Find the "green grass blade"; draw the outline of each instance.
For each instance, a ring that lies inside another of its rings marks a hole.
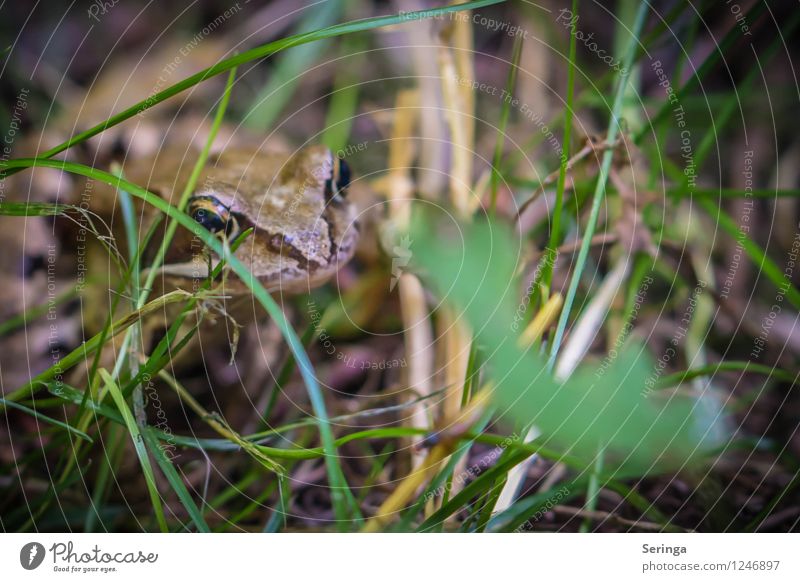
[[[146,483],[157,521],[163,534],[169,531],[164,514],[159,493],[156,486],[155,478],[149,458],[147,449],[138,425],[130,409],[127,405],[117,384],[106,370],[100,369],[99,373],[124,420],[127,429],[130,435],[145,478]]]
[[[495,217],[497,197],[501,175],[499,170],[502,160],[502,156],[506,138],[506,131],[510,114],[512,97],[515,87],[524,36],[517,36],[514,41],[507,79],[498,127],[491,174],[491,193],[489,215]]]
[[[346,36],[342,42],[341,54],[347,57],[346,63],[337,73],[325,121],[325,128],[321,141],[333,151],[337,152],[344,149],[350,136],[353,121],[358,107],[359,85],[359,66],[365,57],[364,52],[367,46],[365,39],[360,35]]]
[[[692,77],[675,93],[677,102],[682,102],[686,96],[698,86],[708,73],[731,48],[735,42],[741,38],[741,32],[738,26],[732,26],[719,45],[703,62]],[[635,135],[634,142],[638,144],[649,131],[670,116],[674,105],[672,101],[666,101],[655,115],[650,118],[648,123]],[[744,17],[746,22],[755,22],[765,10],[767,3],[762,0],[751,7]]]
[[[796,383],[796,377],[788,371],[780,368],[755,363],[751,361],[725,361],[679,372],[665,376],[660,380],[658,386],[664,388],[678,385],[683,382],[699,377],[708,376],[713,376],[720,372],[731,371],[738,371],[766,375],[768,378],[792,384]]]
[[[105,334],[100,332],[65,356],[57,363],[33,378],[23,386],[6,395],[6,400],[18,401],[36,390],[45,386],[50,382],[55,380],[56,384],[63,384],[63,374],[68,370],[86,359],[103,345]],[[163,297],[152,302],[139,311],[128,315],[113,324],[115,334],[121,332],[134,323],[145,313],[164,304]],[[182,298],[179,294],[166,299],[170,301],[175,301]],[[40,160],[45,163],[52,163],[48,160]],[[1,411],[4,406],[0,406]]]
[[[289,48],[280,56],[266,84],[256,97],[250,110],[243,118],[243,123],[254,130],[265,131],[271,127],[279,115],[293,96],[302,77],[330,45],[329,39]],[[342,5],[342,0],[328,0],[321,5],[317,4],[306,9],[306,13],[298,28],[303,35],[329,26],[338,19]]]
[[[211,531],[198,507],[195,503],[170,459],[168,459],[149,426],[143,434],[151,451],[162,472],[173,489],[195,525],[198,531],[206,533]]]
[[[70,425],[41,413],[33,409],[19,403],[0,398],[0,403],[7,406],[20,410],[42,421],[59,427],[64,429],[78,437],[90,443],[94,440],[86,433]]]
[[[210,290],[213,281],[217,280],[225,267],[225,261],[221,260],[213,269],[210,276],[202,284],[198,290],[183,306],[181,310],[172,322],[166,333],[149,355],[145,363],[123,389],[123,394],[128,395],[146,376],[153,377],[165,367],[171,360],[178,353],[188,344],[199,328],[199,322],[190,329],[178,342],[174,343],[189,313],[194,309],[198,302],[198,294]],[[235,252],[244,241],[255,231],[252,227],[239,234],[231,244],[231,253]]]
[[[548,503],[565,502],[575,497],[585,490],[588,479],[587,477],[580,477],[560,485],[555,489],[540,492],[522,499],[503,512],[493,517],[489,524],[489,531],[504,532],[513,532],[518,529],[527,530],[534,529],[536,520],[530,521],[537,513],[545,508]]]
[[[84,391],[79,390],[71,386],[64,384],[57,386],[53,383],[46,384],[49,392],[64,401],[79,405],[85,400]],[[95,414],[108,419],[118,424],[124,424],[124,420],[116,410],[112,407],[90,398],[86,400],[86,408]]]
[[[429,517],[418,527],[417,531],[424,532],[436,527],[449,517],[459,510],[471,499],[491,491],[496,479],[506,474],[512,468],[529,457],[530,453],[526,452],[522,453],[511,454],[505,461],[499,463],[479,476]]]
[[[100,461],[96,479],[94,481],[94,490],[85,516],[83,530],[87,533],[95,531],[95,525],[98,519],[102,519],[99,511],[108,495],[111,481],[110,477],[114,472],[114,467],[118,467],[124,450],[124,443],[125,431],[123,427],[116,425],[111,425],[104,440],[105,446],[104,454]]]
[[[26,203],[10,202],[0,202],[0,216],[51,216],[62,215],[67,211],[75,208],[69,205],[63,205],[47,203],[25,202]]]
[[[754,189],[750,191],[746,191],[741,189],[725,188],[700,188],[694,189],[686,185],[668,188],[666,192],[669,197],[674,198],[702,197],[725,198],[736,198],[748,196],[755,198],[762,198],[773,199],[785,197],[800,197],[800,189]]]
[[[12,317],[0,323],[0,337],[5,335],[23,326],[41,316],[45,315],[51,307],[61,305],[77,296],[77,288],[73,288],[56,297],[52,302],[49,301],[43,304],[35,306],[18,315]]]
[[[547,289],[551,285],[555,259],[554,254],[561,242],[561,220],[563,211],[564,197],[567,169],[570,152],[572,130],[574,90],[576,63],[576,28],[572,27],[570,34],[567,91],[564,117],[564,133],[557,185],[555,206],[553,211],[552,224],[549,240],[543,259],[543,267],[538,272],[536,279],[540,279]],[[532,289],[532,299],[539,294],[539,281],[535,279]],[[578,15],[578,0],[573,0],[572,9],[572,14]],[[532,300],[529,304],[532,309],[536,302]]]
[[[768,257],[761,247],[751,240],[728,213],[710,199],[701,198],[696,201],[743,249],[754,264],[775,286],[780,292],[784,293],[789,301],[796,309],[800,310],[800,292],[785,275],[774,261]]]
[[[208,158],[210,151],[222,122],[228,105],[236,73],[235,66],[230,72],[223,95],[218,107],[205,144],[192,170],[190,177],[185,186],[177,205],[178,211],[183,211],[195,189],[196,184]],[[144,290],[136,307],[141,307],[147,299],[148,290],[152,288],[159,268],[162,264],[177,229],[178,224],[175,219],[171,218],[157,255],[150,267],[144,286]]]
[[[796,28],[800,22],[800,11],[794,11],[791,18],[786,24],[782,34],[776,36],[767,49],[756,56],[758,66],[752,66],[747,75],[727,97],[723,105],[714,111],[711,127],[706,133],[695,151],[694,162],[696,167],[702,167],[713,146],[719,147],[721,139],[717,134],[717,127],[723,128],[728,126],[728,122],[734,112],[742,110],[741,96],[749,93],[751,86],[755,79],[763,74],[763,63],[767,63],[777,54],[779,49],[785,48],[784,37],[791,38]]]
[[[309,33],[299,34],[268,43],[222,61],[175,84],[128,108],[91,128],[44,152],[39,158],[48,159],[170,98],[206,80],[252,61],[264,58],[288,48],[316,41],[392,25],[432,18],[439,15],[478,8],[500,3],[506,0],[474,0],[465,3],[435,8],[402,14],[364,19],[336,25]],[[25,166],[5,166],[10,172],[2,172],[7,176]]]
[[[585,230],[582,234],[583,239],[567,293],[564,300],[564,304],[551,345],[550,355],[548,361],[548,370],[553,369],[570,314],[577,290],[586,262],[599,215],[614,153],[613,147],[604,151],[593,199],[590,216]],[[619,81],[616,91],[606,138],[608,144],[613,144],[616,140],[620,126],[620,115],[628,82],[640,36],[649,7],[648,3],[641,3],[631,30],[631,37],[620,74]]]

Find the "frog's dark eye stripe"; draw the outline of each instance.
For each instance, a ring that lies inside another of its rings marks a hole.
[[[350,183],[351,177],[351,172],[348,164],[343,160],[334,156],[332,167],[331,176],[325,183],[325,195],[328,200],[337,195],[343,196],[346,194],[346,190]]]
[[[348,164],[343,160],[336,158],[334,165],[334,178],[338,192],[343,194],[350,184],[351,176],[351,172]]]
[[[224,232],[229,238],[236,235],[238,230],[238,222],[227,207],[222,204],[219,200],[212,196],[199,196],[192,199],[189,203],[187,211],[190,216],[197,222],[205,228],[214,233]]]

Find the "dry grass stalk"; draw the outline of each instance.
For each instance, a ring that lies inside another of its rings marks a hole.
[[[523,348],[530,348],[541,339],[545,331],[555,323],[563,305],[563,296],[559,293],[554,293],[543,307],[536,315],[520,336],[518,342]],[[530,467],[536,461],[537,455],[533,455],[510,470],[505,484],[498,498],[493,513],[500,513],[510,507],[516,499]],[[540,433],[536,427],[531,427],[524,438],[525,442],[529,442],[538,437]]]
[[[413,90],[399,92],[397,98],[389,152],[389,175],[384,185],[384,191],[389,203],[389,217],[384,229],[393,239],[395,234],[405,231],[410,223],[414,193],[414,187],[410,171],[416,155],[413,138],[413,132],[418,123],[418,92]],[[410,400],[431,394],[434,361],[432,348],[433,341],[424,289],[416,275],[404,272],[398,280],[403,326],[405,333],[405,351],[408,363],[407,379]],[[415,428],[429,428],[432,424],[423,401],[410,411],[408,424]],[[385,240],[383,245],[392,257],[396,241]],[[424,459],[412,454],[410,466],[416,469]]]
[[[536,315],[520,336],[519,343],[522,347],[530,347],[543,336],[544,332],[553,324],[560,313],[563,303],[563,296],[559,293],[555,293],[550,298],[545,305]]]
[[[406,356],[408,363],[407,379],[410,399],[431,395],[434,362],[433,337],[423,286],[415,275],[404,272],[398,283],[400,296],[405,342]],[[410,410],[408,424],[414,428],[425,429],[432,426],[433,422],[426,403],[420,402]],[[412,455],[412,467],[416,470],[424,459],[418,455]]]
[[[609,273],[598,290],[593,294],[593,298],[576,323],[563,347],[554,375],[561,380],[568,378],[583,359],[595,337],[600,333],[604,320],[609,312],[611,304],[619,291],[623,288],[626,277],[629,271],[631,262],[627,256],[623,256]]]
[[[440,317],[437,323],[440,338],[444,347],[442,351],[444,384],[446,388],[441,410],[442,418],[457,418],[461,410],[472,339],[472,334],[464,319],[449,305],[444,305],[440,312]],[[457,474],[465,469],[467,460],[465,455],[454,469]],[[451,494],[457,494],[464,483],[454,482]]]
[[[372,186],[375,191],[385,195],[389,203],[389,216],[387,232],[394,233],[404,231],[409,225],[414,197],[414,186],[409,169],[413,164],[416,154],[413,137],[415,128],[418,122],[417,107],[419,98],[417,90],[405,90],[398,93],[396,100],[392,132],[390,140],[386,178],[375,181]]]
[[[473,54],[471,20],[458,18],[455,22],[448,22],[442,29],[440,33],[439,63],[446,116],[450,131],[451,153],[452,159],[450,171],[450,191],[452,204],[461,219],[469,219],[480,204],[480,200],[472,193],[472,178],[474,147],[474,94],[470,83],[458,82],[463,79],[470,80],[475,78],[472,58]]]
[[[362,531],[367,532],[377,532],[384,528],[391,520],[394,515],[398,512],[416,495],[418,490],[434,476],[446,463],[447,459],[452,453],[460,441],[470,430],[483,414],[492,388],[486,387],[480,390],[463,410],[459,410],[456,416],[444,418],[434,433],[438,440],[419,468],[410,472],[380,507],[373,518],[368,521]]]

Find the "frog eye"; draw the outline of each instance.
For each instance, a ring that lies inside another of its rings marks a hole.
[[[191,200],[188,208],[188,212],[196,222],[213,233],[218,233],[223,232],[230,237],[236,224],[235,220],[231,215],[229,210],[215,198],[211,196],[203,196]]]
[[[334,156],[332,168],[331,177],[325,183],[325,195],[328,200],[337,195],[344,196],[351,179],[351,172],[348,164],[343,160]]]

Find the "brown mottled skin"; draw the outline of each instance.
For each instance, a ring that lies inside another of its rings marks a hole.
[[[305,292],[328,281],[353,255],[359,234],[353,205],[340,195],[325,196],[325,183],[331,176],[334,159],[330,151],[322,146],[309,146],[291,154],[232,148],[210,158],[196,183],[192,198],[212,196],[230,211],[241,232],[252,227],[255,231],[234,253],[269,291],[292,294]],[[123,167],[124,176],[175,205],[180,197],[196,160],[192,151],[163,149],[157,156],[133,161]],[[160,272],[164,277],[165,287],[191,288],[193,282],[207,276],[208,268],[203,245],[184,228],[178,228]],[[225,281],[224,293],[241,296],[250,290],[231,273]]]

